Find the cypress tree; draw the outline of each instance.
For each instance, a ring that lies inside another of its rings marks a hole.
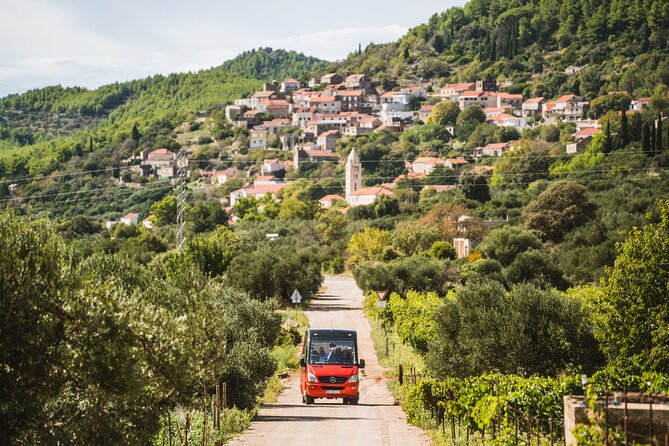
[[[607,119],[605,131],[605,140],[603,148],[603,152],[606,153],[610,153],[613,149],[613,143],[610,128],[610,123],[608,119]]]
[[[655,143],[656,143],[655,154],[660,154],[663,150],[663,145],[662,118],[662,114],[660,114],[660,116],[657,122],[656,134],[656,138]]]
[[[621,112],[621,129],[620,146],[625,147],[629,144],[630,140],[629,135],[628,121],[626,111],[623,105]]]
[[[654,119],[651,123],[649,131],[649,136],[650,134],[649,141],[649,152],[648,152],[650,156],[654,156],[655,154],[656,143],[655,142],[656,136],[655,125],[655,121]]]
[[[642,125],[641,137],[642,145],[642,150],[644,154],[648,155],[652,155],[651,140],[651,131],[647,123],[644,122]]]
[[[134,123],[132,128],[131,131],[131,138],[136,141],[140,141],[139,140],[141,136],[136,123]]]
[[[91,135],[89,138],[89,152],[93,152],[94,148],[93,143],[93,139]]]

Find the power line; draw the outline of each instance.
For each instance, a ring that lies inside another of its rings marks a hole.
[[[129,169],[134,166],[119,166],[116,167],[101,169],[82,171],[77,171],[69,173],[55,174],[49,175],[35,176],[29,177],[29,176],[14,178],[10,179],[0,180],[0,183],[19,183],[34,180],[48,179],[55,178],[78,176],[84,175],[90,173],[111,172],[119,170]]]
[[[152,188],[127,188],[123,190],[119,190],[116,194],[107,194],[97,195],[71,200],[65,200],[56,202],[56,204],[66,204],[68,205],[73,203],[93,201],[103,198],[113,197],[117,197],[124,194],[130,195],[133,193],[141,190],[156,191],[168,189],[172,189],[171,185],[167,186]],[[31,207],[36,208],[42,208],[50,206],[53,206],[54,202],[40,202],[36,204],[30,204]]]
[[[154,188],[146,187],[138,187],[138,188],[130,186],[116,186],[108,188],[96,188],[78,191],[63,192],[51,194],[34,195],[30,195],[22,197],[16,197],[8,198],[0,200],[0,203],[7,202],[28,200],[42,198],[54,198],[60,196],[64,196],[82,194],[99,191],[104,191],[124,189],[135,190],[148,189],[150,190]]]
[[[47,175],[17,177],[6,179],[0,179],[0,183],[20,183],[29,181],[87,175],[85,174],[120,171],[130,169],[135,166],[129,165],[99,169],[89,170]],[[248,165],[261,163],[266,159],[260,160],[254,160],[232,159],[227,160],[221,159],[199,160],[189,159],[189,164],[228,164],[243,164]],[[583,154],[564,154],[552,155],[548,154],[544,155],[535,154],[527,155],[506,155],[502,157],[495,157],[485,158],[489,160],[532,158],[562,158],[566,157],[570,158]],[[401,158],[389,158],[376,160],[360,160],[362,164],[409,162],[408,160]],[[619,154],[642,154],[642,152],[635,150],[627,150],[625,151],[614,151],[607,154],[601,153],[607,157]],[[338,159],[337,161],[325,160],[320,160],[304,161],[311,163],[322,163],[331,162],[344,163],[345,159]],[[335,151],[332,156],[338,155]],[[436,158],[444,158],[440,157],[433,157]]]

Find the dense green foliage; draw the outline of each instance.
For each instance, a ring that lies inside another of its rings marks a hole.
[[[166,268],[160,262],[144,267],[122,257],[103,254],[77,260],[69,246],[45,223],[30,224],[5,213],[0,219],[0,243],[4,255],[0,263],[2,353],[0,363],[1,437],[10,443],[115,444],[148,444],[158,430],[162,416],[176,404],[200,406],[202,385],[229,382],[228,402],[242,408],[252,407],[263,390],[264,380],[273,373],[275,365],[269,353],[279,333],[279,322],[274,301],[261,302],[220,282],[209,280],[195,268],[185,263]]]
[[[287,51],[280,49],[274,50],[270,48],[259,48],[244,52],[235,58],[223,63],[220,68],[226,72],[243,77],[269,81],[274,80],[280,82],[289,77],[300,79],[304,79],[308,74],[322,70],[328,66],[328,62],[293,51]]]
[[[666,61],[669,20],[669,6],[662,0],[648,0],[629,2],[621,0],[601,1],[572,0],[561,2],[553,0],[471,0],[463,7],[453,7],[442,13],[433,15],[427,23],[415,27],[396,42],[378,45],[370,44],[361,54],[353,53],[340,65],[342,70],[376,73],[388,86],[397,78],[438,78],[454,81],[473,81],[479,78],[512,80],[514,92],[551,98],[570,92],[593,98],[610,90],[625,90],[634,95],[649,96],[657,84],[669,82],[669,65]],[[564,69],[571,65],[584,68],[574,74],[566,74]]]
[[[553,375],[573,367],[593,371],[601,362],[588,314],[579,300],[550,291],[544,291],[530,284],[513,286],[509,292],[498,282],[485,282],[471,284],[457,293],[455,298],[447,299],[436,315],[436,334],[429,346],[427,364],[439,377],[454,376],[464,377],[494,371],[528,376],[534,374]]]
[[[596,333],[610,361],[622,369],[632,370],[636,372],[649,371],[669,373],[669,353],[667,349],[669,328],[669,201],[659,202],[659,211],[648,215],[648,221],[643,228],[633,228],[625,242],[619,245],[619,253],[614,266],[602,289],[593,292],[595,296],[594,303],[596,310]]]

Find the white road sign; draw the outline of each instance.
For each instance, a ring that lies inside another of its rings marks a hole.
[[[292,303],[296,304],[301,303],[302,297],[297,289],[296,288],[291,296],[291,299]]]

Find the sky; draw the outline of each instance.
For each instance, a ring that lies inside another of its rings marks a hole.
[[[410,28],[428,20],[431,15],[457,5],[463,5],[465,0],[413,0],[409,1],[359,0],[341,0],[337,2],[249,0],[195,0],[185,1],[163,0],[0,0],[0,97],[50,85],[96,87],[113,82],[131,80],[157,74],[198,70],[216,66],[246,50],[260,47],[293,50],[332,61],[343,59],[350,52],[371,42],[382,43],[396,40]]]

